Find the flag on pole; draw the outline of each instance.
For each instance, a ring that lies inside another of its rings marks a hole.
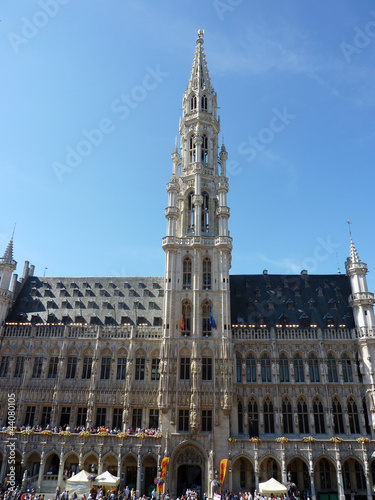
[[[220,463],[220,482],[223,483],[225,478],[226,473],[227,465],[228,460],[226,459],[222,459]]]
[[[217,328],[217,326],[215,321],[211,312],[211,303],[209,306],[209,316],[210,326],[215,329]]]

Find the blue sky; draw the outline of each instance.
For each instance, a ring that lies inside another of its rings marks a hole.
[[[0,244],[3,252],[17,223],[14,245],[19,274],[26,259],[36,266],[36,274],[56,276],[103,276],[164,275],[164,258],[160,242],[166,231],[164,212],[167,201],[165,187],[171,175],[171,155],[178,129],[182,96],[188,82],[198,29],[205,29],[205,52],[213,86],[217,92],[222,132],[229,155],[230,191],[228,201],[231,208],[230,228],[233,241],[232,273],[298,273],[305,267],[312,273],[337,273],[338,264],[342,273],[349,248],[347,218],[351,218],[353,236],[361,259],[369,264],[369,286],[375,292],[374,209],[375,6],[372,1],[212,0],[207,1],[97,0],[15,0],[2,5],[0,28],[1,81],[0,164],[1,191],[0,202]],[[89,135],[93,144],[90,150],[83,148],[79,157],[71,153]]]

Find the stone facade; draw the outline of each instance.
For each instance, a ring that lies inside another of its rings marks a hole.
[[[0,423],[5,430],[14,398],[16,425],[25,426],[24,432],[0,433],[0,481],[8,474],[9,444],[15,443],[16,480],[46,493],[66,484],[65,472],[83,469],[96,474],[108,470],[142,494],[148,494],[161,470],[162,458],[170,457],[165,482],[173,498],[192,484],[211,497],[218,487],[221,460],[229,460],[222,488],[237,491],[253,490],[270,476],[310,493],[314,499],[324,494],[343,498],[355,489],[358,497],[370,498],[375,480],[375,446],[373,441],[375,420],[374,381],[375,338],[374,297],[367,289],[365,264],[361,262],[351,238],[345,275],[309,276],[306,271],[290,277],[270,274],[230,276],[232,240],[228,229],[229,209],[227,205],[226,148],[217,142],[221,124],[217,114],[217,96],[211,84],[203,48],[203,32],[198,35],[191,76],[183,98],[183,112],[180,127],[181,147],[175,146],[172,156],[172,175],[168,185],[167,232],[162,244],[166,254],[165,277],[83,278],[40,278],[27,261],[21,279],[13,274],[16,264],[13,258],[13,239],[0,262]],[[76,427],[116,429],[116,433],[72,432]],[[57,431],[27,430],[36,425]]]

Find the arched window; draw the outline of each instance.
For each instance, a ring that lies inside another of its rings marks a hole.
[[[343,413],[341,404],[338,398],[335,396],[332,401],[333,419],[334,433],[337,434],[343,434],[344,432]]]
[[[202,136],[201,156],[201,161],[206,164],[207,164],[208,160],[208,137],[205,135]]]
[[[247,355],[246,360],[246,378],[247,382],[256,382],[256,362],[254,354],[251,353]]]
[[[274,425],[274,411],[273,404],[272,400],[268,397],[266,397],[264,401],[263,407],[264,417],[264,431],[266,434],[273,433],[275,432]]]
[[[248,419],[249,437],[255,437],[259,436],[259,422],[258,405],[256,399],[253,397],[251,397],[248,404]]]
[[[181,329],[181,334],[184,336],[189,336],[191,332],[191,326],[192,308],[191,304],[189,301],[185,300],[182,304],[182,308]]]
[[[358,413],[358,408],[356,403],[353,397],[349,397],[348,401],[347,402],[347,407],[349,420],[350,432],[352,434],[358,434],[360,433],[360,429]]]
[[[189,140],[189,153],[190,161],[191,163],[196,161],[196,149],[195,142],[193,136],[191,136]]]
[[[320,399],[316,397],[313,401],[313,411],[314,417],[315,433],[318,434],[324,434],[325,432],[325,427],[324,414],[323,405]]]
[[[194,208],[193,197],[193,193],[190,193],[188,196],[188,230],[192,232],[194,232]]]
[[[243,406],[241,401],[239,399],[238,404],[238,432],[239,434],[243,434]]]
[[[261,357],[261,370],[262,382],[271,382],[271,364],[269,355],[265,352]]]
[[[309,355],[309,367],[310,381],[313,382],[320,382],[319,367],[317,356],[313,353]]]
[[[345,383],[349,382],[353,382],[353,375],[352,370],[351,361],[348,355],[349,354],[344,353],[341,357],[342,369],[343,375],[343,379]]]
[[[300,434],[305,434],[309,433],[309,420],[308,409],[307,404],[305,399],[301,397],[301,398],[298,399],[297,404],[298,421],[299,429]]]
[[[195,111],[197,107],[197,100],[196,96],[192,96],[190,101],[191,111]]]
[[[210,258],[207,257],[203,259],[203,289],[206,290],[210,290],[211,288],[211,262]]]
[[[208,97],[204,95],[204,96],[201,97],[201,108],[203,111],[207,111],[208,108],[207,107],[208,102],[207,98]]]
[[[242,379],[242,359],[239,353],[236,353],[236,368],[237,382],[240,383],[241,383]]]
[[[209,230],[209,196],[207,192],[202,192],[203,203],[202,204],[202,213],[201,215],[202,219],[202,233],[210,231]]]
[[[293,417],[292,406],[290,401],[289,398],[283,398],[282,403],[282,408],[283,426],[283,430],[285,434],[292,434],[293,432]]]
[[[294,355],[294,370],[295,382],[304,382],[304,368],[302,356],[298,353]]]
[[[288,359],[285,353],[281,353],[279,357],[279,364],[280,382],[289,382],[289,364]]]
[[[332,353],[329,353],[327,358],[328,376],[328,381],[331,382],[338,382],[336,358]]]
[[[211,336],[211,332],[212,330],[211,326],[210,313],[210,305],[208,301],[207,301],[203,303],[202,308],[202,335],[208,337],[206,336]]]
[[[189,290],[191,289],[192,279],[192,262],[190,258],[191,257],[185,257],[183,261],[183,290]]]

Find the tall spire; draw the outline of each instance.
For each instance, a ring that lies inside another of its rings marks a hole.
[[[204,42],[203,35],[204,37],[204,30],[198,30],[198,37],[196,41],[196,48],[192,67],[191,76],[188,86],[188,91],[196,90],[211,89],[211,84],[209,74],[205,57],[203,44]]]
[[[356,264],[360,263],[359,257],[355,246],[351,235],[350,238],[350,259],[352,264]]]
[[[3,256],[2,261],[5,263],[9,263],[9,264],[13,262],[13,237],[12,237],[7,247]]]

